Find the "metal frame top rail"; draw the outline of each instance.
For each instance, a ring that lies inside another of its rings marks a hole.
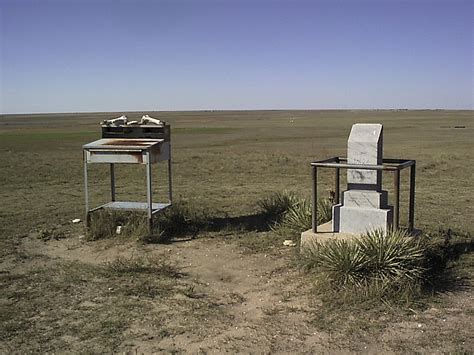
[[[400,170],[413,165],[417,162],[415,160],[399,159],[383,159],[382,165],[351,164],[340,162],[347,162],[347,158],[343,157],[333,157],[328,159],[317,161],[312,162],[311,166],[319,167],[336,168],[350,169],[369,170]]]

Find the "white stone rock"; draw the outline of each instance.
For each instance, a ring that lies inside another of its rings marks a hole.
[[[72,223],[76,224],[81,222],[81,219],[75,218],[77,219],[74,219],[73,218]]]
[[[382,164],[383,154],[382,148],[383,142],[383,126],[380,124],[353,124],[348,141],[348,151],[347,160],[348,164],[360,164],[375,165]],[[379,189],[381,185],[381,172],[372,170],[361,170],[349,169],[347,177],[348,184],[376,185]]]
[[[296,246],[296,243],[292,240],[285,240],[283,243],[284,246]]]

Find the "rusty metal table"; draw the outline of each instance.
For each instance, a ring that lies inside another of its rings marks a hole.
[[[148,226],[151,235],[153,228],[153,215],[162,210],[172,205],[171,151],[170,142],[163,139],[122,139],[105,138],[83,145],[84,174],[85,192],[86,227],[88,227],[90,222],[90,214],[95,211],[101,209],[130,210],[147,210]],[[114,164],[139,164],[146,165],[147,195],[147,202],[138,202],[116,201],[115,194],[115,169]],[[95,163],[110,164],[111,202],[89,209],[88,179],[88,164]],[[152,198],[152,165],[161,161],[168,161],[168,202],[164,203],[153,203]]]

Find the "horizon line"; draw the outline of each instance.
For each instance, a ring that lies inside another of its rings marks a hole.
[[[124,110],[102,111],[53,111],[31,112],[20,112],[0,113],[0,116],[9,115],[33,115],[56,114],[71,114],[94,113],[100,114],[111,113],[125,113],[148,112],[214,112],[237,111],[473,111],[474,108],[265,108],[263,109],[194,109],[172,110]]]

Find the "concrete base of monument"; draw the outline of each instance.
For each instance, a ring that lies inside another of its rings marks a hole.
[[[393,217],[393,206],[387,206],[384,208],[358,207],[349,206],[338,204],[333,206],[332,214],[333,218],[333,231],[339,231],[345,233],[363,233],[368,230],[382,229],[385,233],[392,225]]]
[[[356,239],[362,235],[362,233],[351,233],[333,232],[332,220],[317,227],[318,232],[314,234],[311,229],[306,231],[301,234],[300,245],[300,250],[302,251],[306,248],[310,248],[315,243],[322,243],[334,240],[344,240],[348,241]],[[408,237],[417,237],[422,235],[422,231],[418,229],[415,229],[408,233]]]
[[[306,231],[301,234],[300,249],[303,250],[306,248],[310,247],[315,243],[322,243],[333,240],[351,240],[358,237],[360,234],[345,233],[333,232],[332,221],[319,225],[317,229],[317,233],[314,233],[311,229]]]

